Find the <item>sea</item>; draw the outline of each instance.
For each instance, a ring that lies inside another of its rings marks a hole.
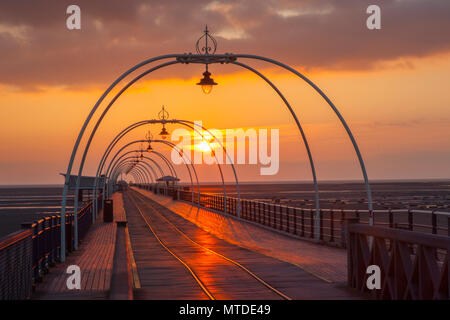
[[[0,238],[20,229],[21,223],[33,221],[52,214],[59,213],[61,204],[62,190],[62,185],[27,185],[25,186],[0,186]],[[446,212],[450,212],[450,180],[419,180],[415,181],[372,181],[371,185],[374,205],[374,209],[412,209],[435,210]],[[314,208],[314,186],[309,182],[294,182],[258,183],[246,182],[239,185],[240,196],[244,199],[251,199],[282,204],[295,207],[308,208]],[[350,209],[367,209],[367,201],[365,188],[363,183],[355,181],[327,181],[319,183],[321,208]],[[201,193],[223,194],[223,186],[216,184],[201,184]],[[227,195],[237,197],[237,189],[235,185],[230,183],[225,186]],[[68,213],[72,210],[74,195],[70,192],[67,204]]]

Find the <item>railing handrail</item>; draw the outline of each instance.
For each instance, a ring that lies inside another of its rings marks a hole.
[[[16,231],[4,236],[0,238],[0,251],[1,251],[14,244],[30,236],[32,236],[32,232],[31,229],[22,229],[17,231]]]
[[[406,213],[410,212],[413,213],[430,214],[441,215],[450,217],[450,212],[433,210],[428,210],[416,209],[405,208],[401,209],[374,209],[372,213],[390,213],[388,212],[397,213]],[[286,208],[294,208],[300,210],[315,210],[315,208],[296,207],[270,202],[270,198],[268,201],[263,201],[251,199],[247,199],[241,198],[241,202],[243,200],[252,202],[257,203],[268,203]],[[357,211],[360,213],[369,213],[369,209],[352,209],[330,208],[319,209],[323,212],[329,212],[331,211],[336,212],[341,211],[347,213],[353,213]],[[221,196],[221,194],[213,193],[200,193],[203,195]],[[227,198],[238,200],[238,198],[230,196],[227,196]],[[179,190],[185,192],[191,192],[184,190]]]
[[[439,235],[412,231],[406,230],[389,228],[377,226],[371,226],[357,223],[349,225],[348,230],[351,233],[358,233],[376,237],[381,238],[389,239],[393,240],[393,239],[404,242],[418,244],[426,246],[435,248],[446,249],[450,248],[450,237]]]

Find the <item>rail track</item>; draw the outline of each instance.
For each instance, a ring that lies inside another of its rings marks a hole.
[[[266,297],[270,299],[277,299],[292,300],[292,298],[278,290],[239,262],[213,250],[204,246],[191,238],[162,214],[150,203],[146,197],[136,192],[127,192],[128,197],[159,244],[183,266],[210,300],[215,300],[216,298],[214,291],[216,289],[209,277],[202,278],[193,265],[189,256],[189,252],[194,249],[199,250],[200,249],[203,254],[210,255],[222,260],[227,265],[232,268],[227,268],[226,278],[232,278],[231,273],[245,280],[238,285],[246,287],[254,287],[255,283],[259,286],[263,287],[266,292]],[[177,243],[172,245],[160,235],[160,231],[164,228],[165,235],[167,238],[167,226],[171,229],[170,239],[177,239]],[[184,250],[180,249],[179,242],[183,242],[183,246],[189,246]],[[250,280],[254,284],[249,284]],[[235,273],[242,273],[237,275]]]

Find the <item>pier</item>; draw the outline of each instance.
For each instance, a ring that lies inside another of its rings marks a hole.
[[[183,196],[181,190],[160,189],[156,194],[154,187],[147,185],[135,185],[116,192],[112,195],[114,219],[104,223],[103,208],[82,239],[78,250],[69,252],[64,263],[51,255],[61,247],[52,248],[52,226],[41,227],[35,224],[29,229],[11,236],[8,243],[2,238],[0,249],[2,275],[9,274],[1,278],[2,299],[204,299],[373,299],[448,299],[448,237],[405,230],[371,227],[348,218],[346,232],[349,236],[343,249],[341,240],[334,244],[314,241],[300,231],[310,223],[303,221],[299,215],[284,214],[284,206],[276,205],[269,211],[255,210],[250,212],[244,208],[258,208],[257,204],[245,200],[241,219],[231,212],[224,213],[212,208],[211,202],[220,205],[223,199],[202,195],[203,203],[198,204],[178,199]],[[375,262],[377,256],[384,260],[379,263],[383,268],[383,288],[374,293],[365,288],[366,274],[363,266]],[[66,282],[70,275],[66,272],[69,265],[78,265],[81,271],[81,289],[69,289]],[[407,264],[396,262],[395,273],[390,275],[396,255],[405,260],[405,249],[412,254],[416,249],[420,257]],[[360,241],[365,236],[376,237],[372,259],[367,240]],[[80,219],[92,213],[92,202],[80,210]],[[382,247],[383,238],[394,239],[389,246]],[[23,252],[21,260],[11,259],[16,252]],[[399,295],[398,288],[403,288],[404,296]],[[264,218],[264,212],[273,214]],[[228,201],[233,207],[231,197]]]
[[[178,53],[156,56],[137,63],[117,77],[99,98],[86,118],[76,139],[64,177],[61,206],[58,212],[35,221],[23,222],[22,229],[0,239],[0,299],[11,300],[23,299],[196,300],[354,300],[371,299],[394,300],[448,300],[450,296],[449,258],[450,242],[450,213],[438,210],[392,209],[374,208],[371,186],[360,149],[345,119],[332,101],[314,82],[292,67],[274,59],[257,55],[225,53],[216,55],[217,43],[207,29],[195,45],[196,53]],[[190,119],[171,118],[165,105],[157,114],[157,118],[142,118],[117,130],[112,140],[91,144],[108,111],[121,96],[140,79],[159,69],[171,66],[183,67],[188,64],[205,66],[203,77],[197,84],[206,95],[218,84],[213,80],[209,67],[215,64],[243,68],[268,85],[281,100],[296,128],[310,170],[313,201],[307,206],[291,206],[275,201],[242,198],[233,152],[232,159],[221,140],[200,122]],[[277,86],[256,68],[262,61],[293,76],[308,86],[337,118],[351,145],[360,171],[364,195],[359,202],[364,209],[322,207],[315,163],[306,133],[292,106]],[[203,152],[199,158],[209,156],[217,170],[218,192],[203,192],[197,171],[199,167],[194,151]],[[176,126],[184,130],[191,144],[185,149],[174,143],[166,126]],[[91,146],[102,147],[93,167],[96,175],[86,176],[84,171]],[[236,192],[231,196],[227,191],[227,179],[224,174],[226,167]],[[129,138],[138,128],[146,130],[145,138]],[[151,132],[156,127],[160,132],[157,138]],[[70,191],[73,198],[73,207],[68,204]],[[182,183],[180,168],[185,169]],[[133,79],[125,80],[133,72]],[[86,189],[90,195],[82,197]],[[129,81],[121,87],[121,81]]]

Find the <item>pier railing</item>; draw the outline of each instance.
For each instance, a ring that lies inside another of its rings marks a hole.
[[[353,288],[372,295],[375,299],[394,300],[402,300],[406,299],[419,300],[448,300],[450,296],[449,279],[449,261],[450,237],[440,235],[423,233],[383,227],[373,227],[352,222],[348,227],[348,247],[347,251],[348,259],[348,285]],[[377,265],[380,269],[380,289],[374,288],[369,289],[366,283],[370,274],[367,273],[367,266]]]
[[[60,260],[61,252],[61,219],[60,215],[52,215],[33,222],[23,223],[21,230],[6,236],[0,239],[0,300],[11,299],[27,299],[31,297],[32,289],[35,284],[41,281],[43,276],[47,273],[50,267]],[[85,236],[92,223],[92,216],[93,212],[92,201],[89,201],[78,213],[78,227],[80,240]],[[74,214],[67,214],[65,226],[66,230],[66,252],[69,253],[73,250],[74,244],[73,230]],[[98,208],[102,208],[101,194],[97,199]]]
[[[315,209],[295,207],[269,202],[244,199],[240,199],[240,218],[274,229],[297,236],[314,239],[315,235]],[[390,210],[374,210],[373,213],[375,226],[379,226],[425,233],[450,236],[450,213],[444,212],[409,209],[394,209]],[[361,224],[369,224],[369,211],[353,209],[320,209],[319,237],[321,241],[346,248],[346,230],[345,223],[347,219],[355,218]],[[228,196],[224,199],[223,195],[217,194],[194,193],[194,198],[191,191],[172,188],[153,188],[148,185],[137,185],[140,187],[181,200],[193,203],[209,209],[224,212],[226,203],[226,213],[237,217],[238,198]]]

